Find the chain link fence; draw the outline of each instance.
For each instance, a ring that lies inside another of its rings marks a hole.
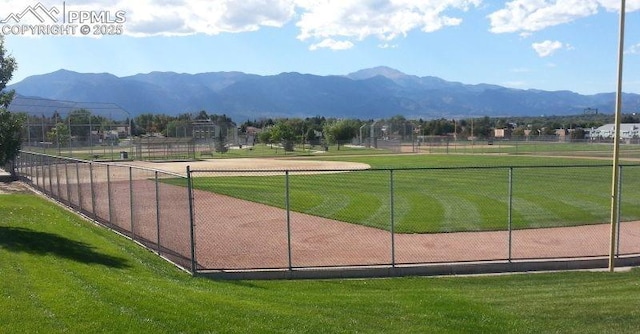
[[[30,151],[59,156],[63,156],[88,160],[114,160],[123,159],[123,152],[131,155],[132,120],[131,115],[125,110],[113,103],[94,102],[78,102],[16,96],[9,107],[11,112],[25,115],[25,123],[23,127],[21,136],[23,140],[22,147],[25,151]]]
[[[567,137],[551,136],[514,136],[510,138],[493,138],[475,139],[447,136],[417,136],[413,146],[415,152],[430,153],[459,154],[488,154],[535,155],[566,156],[586,156],[610,160],[613,146],[613,140],[604,138],[580,139],[575,139]],[[622,140],[620,146],[620,157],[625,158],[635,159],[640,158],[640,139],[636,138]]]
[[[542,264],[560,260],[602,259],[609,255],[610,243],[611,165],[479,167],[423,168],[350,170],[186,170],[183,175],[110,163],[101,163],[22,152],[17,164],[18,175],[45,194],[147,247],[192,273],[219,275],[223,277],[249,277],[257,273],[327,272],[339,277],[344,268],[413,268],[453,264],[500,263],[515,264],[532,261]],[[640,165],[620,166],[619,221],[616,227],[616,257],[620,260],[639,257],[640,251]],[[390,270],[375,275],[394,275]]]
[[[19,176],[44,194],[109,228],[143,245],[187,270],[191,270],[193,264],[190,216],[187,180],[185,176],[160,171],[115,164],[111,164],[51,156],[37,153],[21,152],[16,165]]]
[[[194,170],[190,172],[194,190],[194,216],[196,228],[196,260],[203,271],[274,269],[295,270],[368,266],[400,266],[501,261],[506,262],[595,258],[608,256],[610,245],[610,165],[577,165],[573,166],[538,166],[341,170],[234,171]],[[640,210],[634,204],[640,200],[640,166],[622,166],[623,175],[620,202],[621,221],[618,226],[616,257],[640,254]]]

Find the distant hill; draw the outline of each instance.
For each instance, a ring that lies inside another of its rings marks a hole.
[[[172,115],[203,110],[210,113],[225,114],[235,120],[256,119],[266,117],[310,117],[315,116],[369,119],[386,118],[399,114],[409,118],[439,118],[557,115],[577,114],[588,108],[597,108],[603,113],[613,113],[615,93],[582,95],[569,91],[522,90],[487,84],[472,85],[447,81],[437,77],[409,75],[388,67],[377,67],[362,70],[346,75],[323,76],[295,73],[283,73],[276,75],[264,76],[235,72],[216,72],[196,74],[183,74],[171,72],[154,72],[124,77],[117,77],[109,73],[91,74],[61,70],[51,73],[29,77],[8,87],[21,95],[68,101],[114,103],[134,115],[142,113],[163,113]],[[640,110],[640,94],[624,94],[624,111],[631,112]]]

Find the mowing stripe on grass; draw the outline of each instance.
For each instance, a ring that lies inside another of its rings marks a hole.
[[[321,199],[322,201],[314,206],[310,207],[308,210],[304,211],[309,214],[318,216],[329,217],[334,216],[338,212],[345,209],[349,205],[351,197],[344,194],[334,194],[331,196],[322,196]],[[298,203],[294,204],[297,206]]]
[[[516,228],[532,228],[554,226],[549,222],[556,222],[560,220],[560,218],[544,206],[538,204],[535,198],[531,200],[525,197],[514,197],[512,201],[514,212],[513,226]]]
[[[372,195],[372,197],[375,197],[378,205],[373,207],[377,209],[369,212],[368,217],[360,221],[365,225],[375,227],[380,229],[389,230],[390,228],[390,206],[389,202],[390,200],[389,196],[377,193]]]
[[[439,232],[466,231],[473,231],[479,229],[481,218],[478,207],[472,202],[461,196],[450,194],[437,194],[436,199],[443,208],[444,216],[441,222],[439,222]]]

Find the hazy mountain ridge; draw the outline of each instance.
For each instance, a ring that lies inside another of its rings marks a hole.
[[[8,87],[21,95],[69,101],[115,103],[134,115],[142,113],[158,113],[175,114],[205,110],[210,113],[225,114],[237,120],[271,117],[302,117],[317,116],[369,119],[390,117],[399,114],[409,118],[442,118],[481,116],[516,116],[561,115],[581,113],[586,108],[596,108],[606,114],[614,111],[614,93],[582,95],[569,91],[520,90],[488,84],[469,85],[458,82],[451,82],[437,77],[409,75],[388,67],[375,67],[344,75],[321,76],[294,72],[265,76],[235,72],[213,72],[194,74],[167,72],[154,72],[124,77],[119,77],[106,73],[80,73],[64,70],[29,77]],[[640,111],[640,94],[624,94],[624,112]]]

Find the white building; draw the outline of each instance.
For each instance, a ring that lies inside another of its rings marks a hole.
[[[620,131],[620,135],[621,139],[640,138],[640,123],[627,123],[625,124],[621,124]],[[590,138],[613,138],[615,133],[615,124],[607,124],[600,127],[593,129],[590,133]]]

